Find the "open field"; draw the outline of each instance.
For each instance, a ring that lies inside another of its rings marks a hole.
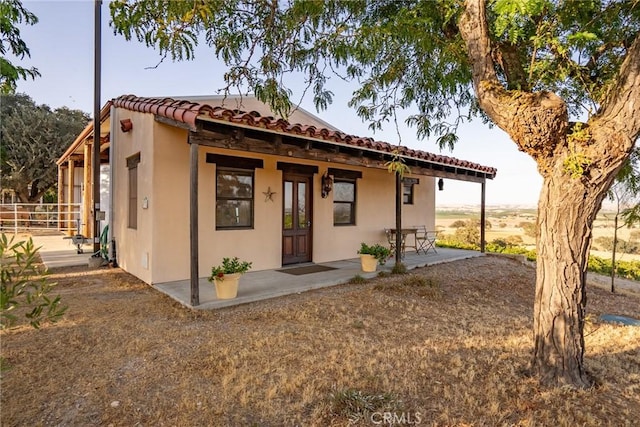
[[[527,234],[523,224],[535,225],[537,214],[536,209],[528,208],[516,208],[486,207],[486,219],[489,224],[486,231],[486,238],[487,242],[497,239],[506,239],[516,236],[522,240],[522,245],[535,250],[535,238],[531,233]],[[436,228],[446,234],[454,235],[456,228],[451,226],[458,221],[479,221],[481,211],[479,207],[462,207],[458,208],[444,207],[436,211]],[[609,211],[600,211],[594,223],[593,234],[594,242],[590,254],[607,259],[611,259],[611,252],[603,249],[602,244],[598,243],[598,238],[603,237],[613,239],[614,213]],[[640,244],[640,229],[623,227],[618,230],[618,239],[634,242]],[[623,253],[618,247],[617,259],[629,261],[634,260],[640,260],[640,254]]]
[[[23,326],[2,333],[2,355],[12,368],[2,374],[1,419],[2,426],[295,426],[381,425],[384,414],[407,425],[472,426],[633,426],[640,421],[640,329],[598,323],[597,317],[603,313],[638,316],[640,293],[612,293],[590,286],[585,361],[598,385],[587,391],[542,388],[525,373],[531,355],[534,270],[505,257],[487,256],[415,270],[412,274],[382,278],[362,284],[344,285],[217,311],[201,312],[189,310],[118,269],[88,272],[79,268],[60,271],[53,277],[69,310],[63,321],[37,331]]]

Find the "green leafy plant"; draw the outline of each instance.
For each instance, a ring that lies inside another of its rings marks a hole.
[[[570,175],[572,179],[578,179],[585,174],[588,167],[591,164],[592,160],[584,154],[577,152],[573,152],[563,161],[563,166],[566,172]]]
[[[386,261],[391,255],[390,249],[386,247],[379,244],[368,245],[362,241],[361,246],[362,247],[358,250],[358,254],[366,254],[374,256],[377,260],[380,265],[383,265]]]
[[[350,279],[348,283],[351,284],[363,284],[367,282],[367,279],[358,274],[355,275],[355,276]]]
[[[407,271],[406,265],[402,263],[396,263],[392,269],[392,274],[405,274]]]
[[[236,274],[234,273],[245,274],[251,267],[253,263],[245,261],[240,261],[238,257],[230,258],[224,257],[221,265],[212,267],[211,274],[208,279],[211,283],[216,279],[220,280],[224,280],[224,275],[227,274]]]
[[[399,154],[398,150],[394,150],[393,155],[393,159],[385,163],[385,165],[390,173],[395,173],[402,177],[406,174],[410,173],[410,169],[408,165],[406,165],[403,158]]]
[[[14,325],[18,319],[18,311],[24,314],[32,327],[39,328],[43,321],[55,322],[61,318],[67,308],[61,305],[61,297],[57,296],[53,298],[49,295],[55,285],[47,280],[48,270],[38,263],[38,248],[35,247],[31,238],[26,241],[15,241],[14,236],[9,240],[5,234],[0,234],[0,275],[1,279],[0,298],[0,328],[5,329]]]

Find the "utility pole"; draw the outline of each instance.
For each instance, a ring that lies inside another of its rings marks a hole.
[[[93,144],[92,169],[93,175],[93,210],[94,229],[93,254],[100,253],[100,188],[100,144],[101,146],[100,133],[101,87],[101,12],[102,0],[95,0],[94,27],[94,100],[93,123],[93,131],[94,135]]]

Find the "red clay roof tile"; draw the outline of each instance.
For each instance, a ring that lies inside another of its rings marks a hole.
[[[197,118],[204,115],[215,120],[224,121],[291,134],[301,135],[347,145],[363,147],[387,153],[396,152],[403,156],[460,167],[485,173],[492,179],[496,173],[495,168],[455,158],[413,149],[402,146],[397,146],[367,137],[360,137],[324,128],[319,129],[314,126],[295,123],[290,123],[286,120],[269,116],[263,116],[255,111],[248,112],[182,100],[175,100],[171,98],[146,98],[133,95],[123,95],[111,101],[115,107],[146,113],[156,114],[195,127]]]

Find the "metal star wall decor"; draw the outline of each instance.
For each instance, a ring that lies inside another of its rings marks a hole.
[[[268,191],[261,193],[265,195],[265,202],[269,201],[269,200],[273,202],[274,201],[273,196],[277,193],[272,191],[271,190],[269,186],[267,190]]]

